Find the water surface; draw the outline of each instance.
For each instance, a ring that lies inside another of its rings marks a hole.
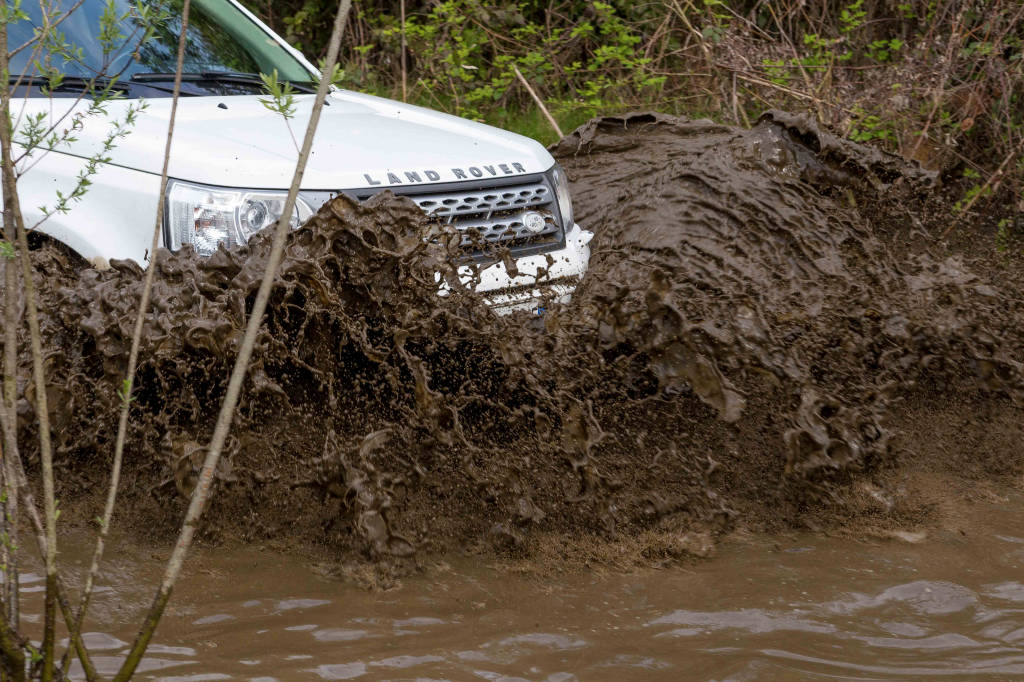
[[[159,630],[140,680],[297,680],[301,679],[430,680],[705,680],[975,678],[1011,679],[1024,676],[1024,584],[1019,566],[1024,559],[1024,496],[1013,494],[974,506],[964,520],[971,531],[934,530],[921,542],[808,535],[732,539],[711,560],[694,565],[608,576],[590,572],[540,578],[481,565],[480,559],[460,559],[383,592],[373,592],[325,576],[324,568],[259,548],[203,549],[196,554]],[[160,552],[125,552],[123,544],[101,582],[88,638],[102,672],[112,672],[133,636],[135,619],[148,603],[160,572]],[[40,575],[24,576],[27,619],[38,622]],[[84,557],[84,537],[65,542],[65,561]]]

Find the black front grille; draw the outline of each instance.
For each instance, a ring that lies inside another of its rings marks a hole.
[[[553,187],[544,174],[497,180],[492,180],[488,183],[472,182],[387,187],[389,191],[412,200],[428,215],[452,226],[461,233],[463,249],[479,256],[505,247],[517,255],[553,250],[564,245],[564,232]],[[340,192],[362,202],[385,189],[366,188]],[[304,193],[304,197],[317,207],[330,197],[324,193]]]

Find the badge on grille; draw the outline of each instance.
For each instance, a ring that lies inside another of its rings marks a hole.
[[[546,227],[546,222],[544,218],[540,213],[534,212],[529,212],[523,215],[523,225],[530,232],[535,234],[540,232]]]

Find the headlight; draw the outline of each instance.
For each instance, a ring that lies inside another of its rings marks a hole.
[[[274,224],[283,212],[288,193],[257,190],[242,190],[212,187],[176,181],[168,187],[165,224],[167,228],[168,246],[172,251],[190,243],[199,255],[211,255],[221,243],[228,247],[246,243],[250,237],[260,230]],[[304,222],[313,214],[312,208],[298,197],[291,221],[293,230]]]
[[[567,231],[571,228],[574,223],[573,209],[568,178],[564,170],[561,166],[557,165],[551,170],[551,177],[554,187],[563,224],[563,228]]]

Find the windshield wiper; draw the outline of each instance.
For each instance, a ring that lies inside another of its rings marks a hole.
[[[68,91],[83,92],[92,89],[103,91],[108,89],[126,92],[129,84],[107,78],[88,78],[73,76],[63,76],[53,91]],[[8,80],[9,85],[18,85],[28,87],[51,88],[51,78],[36,76],[10,76]]]
[[[258,74],[234,72],[205,71],[192,73],[182,73],[183,82],[199,82],[234,83],[258,86],[263,90],[264,82]],[[172,72],[154,72],[150,73],[136,73],[131,76],[132,81],[143,83],[174,81],[176,74]],[[316,89],[309,84],[295,81],[280,81],[290,85],[295,91],[310,94],[316,93]]]

